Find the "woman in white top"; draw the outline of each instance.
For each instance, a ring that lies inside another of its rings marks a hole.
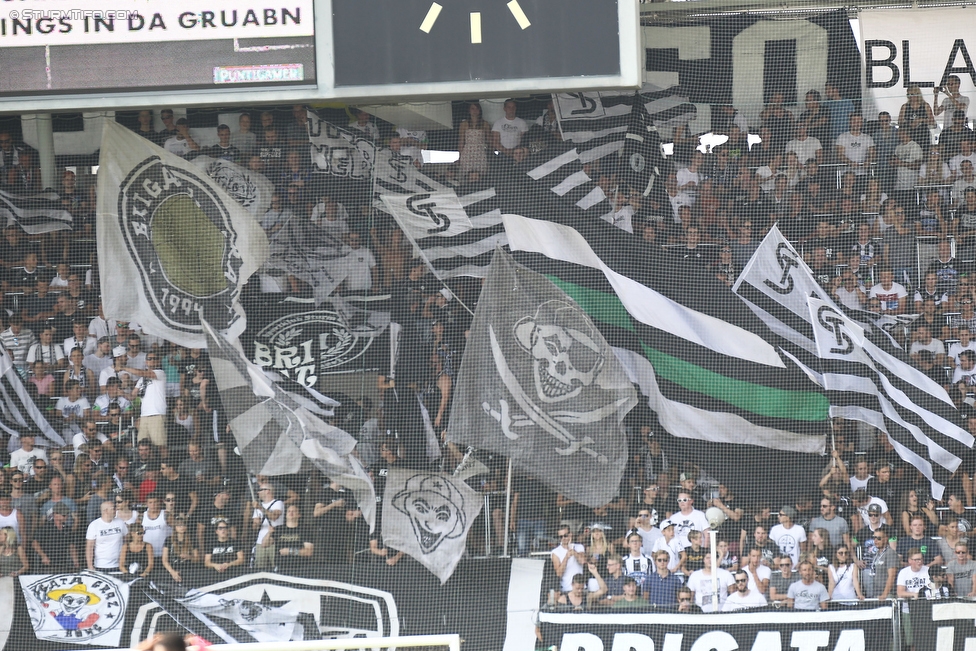
[[[829,582],[828,593],[832,601],[841,600],[863,600],[864,598],[859,581],[859,571],[853,560],[852,555],[848,547],[842,545],[835,550],[833,562],[828,567]]]
[[[130,506],[135,499],[131,490],[123,490],[122,492],[115,495],[116,513],[116,517],[121,520],[127,525],[133,525],[138,517],[138,512]]]

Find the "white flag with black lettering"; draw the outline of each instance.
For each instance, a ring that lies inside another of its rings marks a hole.
[[[445,474],[390,468],[384,490],[382,520],[383,541],[387,546],[403,551],[426,567],[444,583],[449,579],[465,551],[468,532],[482,509],[483,497],[467,485],[462,479]]]

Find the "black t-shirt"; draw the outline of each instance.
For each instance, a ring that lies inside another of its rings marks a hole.
[[[290,549],[288,556],[295,557],[291,560],[296,560],[300,551],[305,547],[305,543],[312,543],[311,533],[306,526],[300,524],[298,527],[291,527],[283,526],[275,529],[275,545],[280,555],[282,549]],[[281,559],[286,560],[287,556]]]
[[[35,538],[42,549],[52,562],[50,566],[39,565],[44,571],[53,572],[60,572],[69,571],[74,568],[70,554],[70,547],[77,542],[77,535],[67,527],[60,530],[56,528],[53,522],[47,522],[35,533]],[[83,556],[79,555],[79,561],[83,561]]]
[[[234,562],[237,558],[238,551],[242,549],[237,542],[231,540],[224,542],[215,541],[208,549],[210,550],[212,564],[218,564]]]
[[[537,479],[523,476],[516,478],[514,490],[518,495],[518,504],[517,519],[522,520],[537,520],[546,518],[554,501],[554,495]]]
[[[190,493],[196,491],[196,485],[181,475],[180,475],[174,481],[161,476],[158,480],[157,485],[157,490],[165,495],[165,493],[172,492],[176,495],[176,514],[182,513],[184,514],[189,510],[190,504]]]
[[[235,506],[231,500],[221,509],[219,509],[211,502],[198,508],[193,516],[194,536],[195,536],[196,525],[203,524],[205,528],[204,541],[205,547],[209,545],[216,540],[216,525],[219,519],[223,517],[229,525],[235,521],[235,514],[240,514],[240,509]]]

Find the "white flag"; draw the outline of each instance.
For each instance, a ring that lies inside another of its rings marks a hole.
[[[387,546],[400,550],[414,558],[426,567],[444,583],[449,579],[465,550],[468,532],[482,509],[482,496],[458,478],[445,474],[393,468],[389,472],[384,491],[382,524],[383,540]]]
[[[98,182],[97,235],[100,265],[109,272],[102,274],[101,287],[105,317],[139,322],[145,332],[187,347],[204,348],[207,342],[200,323],[201,315],[216,328],[237,337],[244,329],[244,312],[237,300],[246,281],[267,258],[268,240],[256,219],[196,165],[168,152],[112,121],[104,126]]]

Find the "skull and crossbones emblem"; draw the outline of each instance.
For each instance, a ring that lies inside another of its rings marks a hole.
[[[590,386],[598,375],[605,361],[601,347],[595,339],[593,326],[576,307],[563,301],[553,300],[540,305],[534,316],[521,319],[514,326],[515,339],[522,348],[534,357],[533,376],[538,398],[544,403],[556,403],[576,397],[586,387]]]

